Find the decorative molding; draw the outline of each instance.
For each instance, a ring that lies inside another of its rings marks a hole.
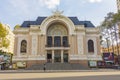
[[[85,28],[86,32],[86,34],[100,34],[100,32],[99,28]]]
[[[102,60],[102,57],[99,55],[89,56],[89,57],[86,55],[70,55],[70,60],[96,60],[97,61]]]
[[[32,35],[32,50],[31,54],[33,55],[37,55],[38,42],[38,38],[37,35]]]
[[[13,58],[13,62],[16,61],[27,61],[31,60],[29,61],[34,60],[46,60],[46,57],[44,56],[40,56],[32,57],[30,56],[26,57],[28,56],[24,57],[20,57],[14,56]]]
[[[15,34],[28,34],[29,32],[29,28],[19,28],[17,29],[16,29],[12,32]]]
[[[95,36],[87,36],[86,39],[86,44],[87,54],[92,54],[90,53],[88,51],[88,40],[93,40],[94,44],[94,53],[93,54],[97,54],[97,49],[98,51],[97,46],[97,40]]]
[[[54,25],[49,27],[48,30],[48,31],[47,35],[51,36],[54,35],[59,36],[64,35],[68,35],[68,33],[66,29],[63,25],[57,24],[59,25]]]
[[[63,24],[68,28],[69,34],[73,34],[75,29],[75,26],[72,21],[68,18],[62,15],[56,16],[52,15],[54,16],[51,16],[45,19],[42,23],[40,29],[41,29],[41,33],[46,34],[48,32],[46,32],[49,26],[54,23],[59,22]]]
[[[78,45],[77,43],[78,50],[78,54],[84,54],[84,51],[83,44],[84,46],[83,41],[83,35],[79,34],[77,34],[77,39]]]
[[[17,51],[17,56],[24,55],[20,52],[21,42],[22,40],[26,40],[27,42],[27,53],[25,54],[27,54],[29,49],[28,46],[29,46],[28,41],[28,36],[21,36],[19,38],[18,36],[18,41],[17,45],[18,43],[17,48],[18,48]]]

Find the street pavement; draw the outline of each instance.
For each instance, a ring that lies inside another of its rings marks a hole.
[[[0,73],[0,80],[120,80],[120,71],[118,70],[90,70],[92,71],[88,70],[84,71],[80,70],[82,71],[60,71],[62,72],[58,71],[59,72],[55,71],[47,71],[45,72],[41,71],[43,72],[38,71],[38,72],[33,71],[32,73],[32,71],[30,72],[31,71],[25,72],[11,71],[13,73],[8,72],[10,73],[5,72],[5,71]]]
[[[10,79],[13,80],[120,80],[120,75],[110,75],[108,76],[89,76],[81,77],[83,76],[79,77],[69,77],[55,78],[37,78],[29,79],[31,78],[27,79]]]

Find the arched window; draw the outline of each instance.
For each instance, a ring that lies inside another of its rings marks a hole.
[[[89,40],[88,43],[88,52],[94,52],[94,44],[93,40]]]
[[[26,40],[22,40],[21,43],[21,47],[20,52],[22,53],[26,53],[27,51],[27,41]]]

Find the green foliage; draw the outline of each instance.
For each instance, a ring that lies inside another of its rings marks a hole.
[[[3,61],[6,63],[10,63],[11,65],[12,61],[13,54],[8,52],[3,52],[5,51],[0,50],[0,55],[3,55],[5,59],[6,56],[7,58],[8,59]]]
[[[13,28],[15,29],[20,28],[20,25],[17,25]]]
[[[120,22],[120,12],[119,12],[113,15],[113,23],[115,23]]]
[[[115,27],[115,23],[113,23],[113,20],[114,14],[115,13],[111,12],[107,14],[104,20],[100,26],[101,31],[100,44],[104,46],[105,45],[101,43],[107,43],[107,47],[109,47],[110,42],[112,46],[114,44],[113,41],[116,41],[117,43],[117,36],[116,38],[117,34],[117,31],[114,30],[116,30]],[[106,39],[107,39],[107,40],[106,41]],[[108,43],[108,41],[109,41],[109,42]]]
[[[0,51],[0,55],[6,55],[8,53],[1,50]]]
[[[0,48],[3,47],[7,48],[9,46],[10,42],[6,37],[8,35],[8,31],[2,24],[1,22],[0,25],[0,41],[1,39],[0,44],[1,45]]]
[[[3,38],[2,42],[2,46],[6,48],[10,45],[10,42],[7,38]]]
[[[108,29],[112,27],[114,25],[113,20],[114,13],[110,12],[111,13],[108,13],[101,25],[101,27],[107,28]]]
[[[6,37],[8,33],[7,29],[1,24],[3,23],[0,23],[0,38]]]

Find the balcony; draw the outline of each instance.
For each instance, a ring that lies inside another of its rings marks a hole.
[[[70,47],[70,45],[45,45],[45,47]]]
[[[70,47],[70,45],[45,45],[46,49],[69,49]]]

